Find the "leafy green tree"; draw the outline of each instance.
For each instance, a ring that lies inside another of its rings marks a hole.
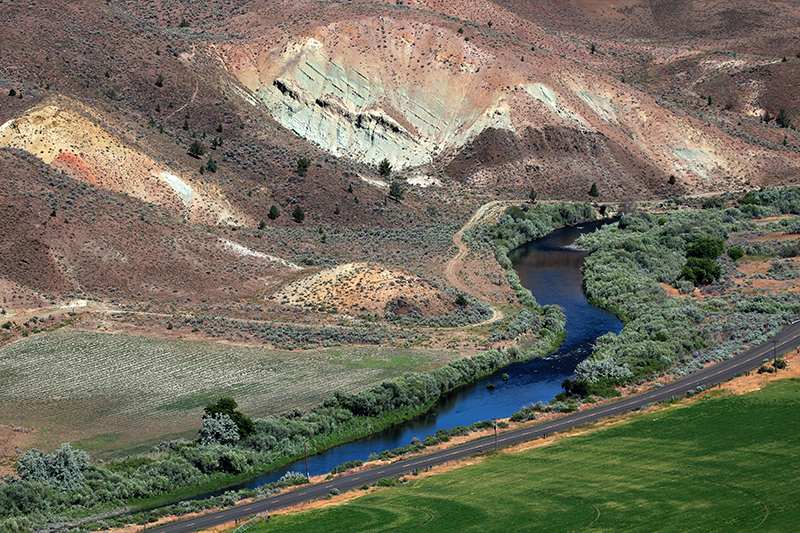
[[[711,237],[700,237],[686,248],[686,253],[687,257],[707,258],[712,260],[715,259],[724,253],[724,244],[722,239]]]
[[[594,197],[598,197],[599,193],[598,188],[596,182],[593,182],[588,193],[590,196]]]
[[[382,177],[387,178],[390,176],[392,170],[392,166],[388,159],[384,158],[379,164],[379,173]]]
[[[707,284],[712,282],[721,276],[721,267],[715,263],[715,259],[724,253],[724,244],[722,239],[711,237],[700,237],[686,248],[687,262],[681,267],[681,275],[685,278],[691,281],[696,285]]]
[[[404,198],[404,188],[401,182],[396,180],[391,183],[389,191],[389,195],[394,198],[401,200]]]
[[[456,297],[455,302],[459,307],[466,307],[469,303],[468,299],[467,298],[464,294],[460,294]]]
[[[226,397],[221,399],[216,403],[208,404],[204,410],[204,420],[210,417],[212,418],[219,414],[227,415],[236,425],[238,429],[241,438],[247,437],[255,432],[255,427],[251,419],[236,409],[238,405],[234,398]]]
[[[311,160],[306,157],[300,157],[297,162],[297,167],[296,171],[299,176],[305,176],[311,164]]]
[[[696,285],[707,284],[712,282],[720,277],[721,273],[721,268],[712,259],[697,257],[689,257],[681,269],[681,275],[685,278],[691,281]]]
[[[302,223],[305,218],[305,214],[303,209],[302,208],[298,203],[294,208],[292,212],[292,217],[296,223]]]
[[[278,218],[280,215],[280,211],[277,205],[273,204],[270,208],[268,215],[269,220],[274,220]]]
[[[200,140],[194,140],[190,146],[188,150],[189,154],[197,158],[205,154],[205,148]]]

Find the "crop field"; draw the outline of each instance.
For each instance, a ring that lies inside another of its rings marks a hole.
[[[354,392],[385,379],[415,370],[424,370],[441,365],[454,356],[453,352],[369,347],[345,347],[333,349],[287,351],[93,332],[59,330],[26,338],[0,349],[0,423],[37,429],[35,443],[38,448],[52,449],[62,442],[69,442],[93,455],[108,457],[148,448],[163,439],[194,436],[201,425],[202,407],[223,396],[234,396],[243,412],[254,417],[278,413],[293,407],[310,407],[335,389]]]
[[[323,531],[350,532],[409,531],[463,532],[467,531],[596,532],[664,532],[795,531],[800,520],[800,420],[795,414],[800,407],[800,379],[776,381],[762,390],[742,396],[706,397],[694,403],[636,415],[629,422],[522,453],[504,454],[461,469],[358,498],[342,505],[293,515],[278,516],[249,531],[260,532],[291,531],[295,533]]]

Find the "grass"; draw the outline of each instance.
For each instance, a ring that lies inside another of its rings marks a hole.
[[[351,532],[408,531],[466,532],[473,531],[526,531],[639,532],[792,531],[800,519],[800,476],[796,467],[800,458],[800,419],[794,415],[800,407],[800,380],[794,379],[773,383],[761,391],[741,396],[707,397],[689,405],[679,404],[634,416],[629,422],[526,452],[491,457],[481,463],[390,490],[370,494],[341,505],[293,515],[279,516],[250,530],[254,532],[289,531],[295,533],[323,531]]]
[[[426,369],[443,364],[454,357],[453,351],[349,347],[326,350],[282,351],[266,349],[61,329],[27,338],[0,349],[0,423],[36,428],[34,447],[53,449],[63,442],[71,442],[99,457],[112,458],[147,449],[161,440],[181,436],[192,438],[200,426],[203,406],[223,396],[234,396],[243,412],[255,417],[276,413],[295,407],[308,407],[320,401],[333,390],[354,392],[409,371]]]

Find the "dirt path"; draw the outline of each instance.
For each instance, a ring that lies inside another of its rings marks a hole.
[[[199,88],[199,81],[198,81],[195,88],[194,92],[189,101],[179,108],[174,111],[170,114],[166,116],[164,120],[170,119],[175,115],[183,110],[195,101]]]
[[[456,255],[445,263],[445,275],[449,284],[466,293],[476,296],[471,287],[463,283],[458,279],[457,274],[463,265],[463,261],[471,251],[468,246],[463,240],[463,236],[464,232],[475,226],[479,222],[498,216],[509,206],[520,202],[511,200],[496,200],[487,203],[478,208],[465,225],[454,234],[453,241],[458,249]],[[504,317],[504,313],[489,303],[494,315],[488,320],[472,325],[478,326],[494,322],[500,320]]]

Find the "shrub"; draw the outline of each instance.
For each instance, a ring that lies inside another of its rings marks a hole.
[[[738,246],[733,247],[729,248],[727,253],[729,257],[732,261],[736,261],[744,256],[744,252],[742,248]]]
[[[241,438],[239,430],[236,424],[228,414],[217,412],[210,416],[204,416],[199,441],[201,445],[215,444],[230,445],[236,444]]]
[[[22,480],[29,481],[38,481],[62,492],[74,491],[84,486],[84,473],[88,466],[89,458],[87,454],[81,450],[73,450],[69,443],[63,443],[58,450],[51,454],[34,449],[28,451],[20,459],[15,470]]]

